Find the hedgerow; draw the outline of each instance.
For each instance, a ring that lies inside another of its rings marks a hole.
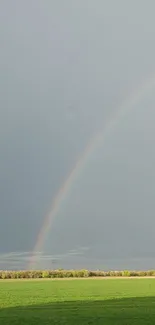
[[[0,271],[0,279],[31,279],[52,278],[76,278],[107,277],[138,277],[155,276],[155,270],[141,271],[132,271],[128,270],[118,271],[104,271],[98,270],[94,271],[84,270],[66,270],[60,269],[62,270],[33,270],[13,271]]]

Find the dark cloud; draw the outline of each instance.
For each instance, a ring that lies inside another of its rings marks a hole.
[[[122,0],[76,1],[27,1],[14,0],[13,2],[2,1],[0,5],[0,35],[1,43],[0,66],[0,108],[1,112],[0,127],[0,252],[5,254],[14,251],[31,251],[34,245],[45,215],[49,210],[53,198],[90,139],[115,112],[122,103],[152,72],[154,68],[155,47],[154,36],[154,2],[150,0],[149,5],[144,1],[131,1],[127,3]],[[79,176],[76,183],[71,190],[54,223],[54,229],[50,232],[44,248],[49,254],[63,254],[80,245],[90,247],[79,263],[90,266],[92,261],[97,267],[104,258],[115,259],[116,269],[118,265],[117,259],[125,259],[154,257],[153,249],[154,243],[153,233],[154,225],[154,144],[154,93],[150,91],[115,129],[115,133],[108,138],[104,146],[95,152]]]

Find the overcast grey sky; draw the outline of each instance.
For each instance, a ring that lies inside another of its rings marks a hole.
[[[0,60],[0,195],[0,253],[31,251],[36,241],[37,235],[54,196],[92,136],[105,124],[110,116],[114,114],[122,103],[155,69],[155,23],[154,19],[155,5],[154,0],[77,0],[43,0],[16,0],[12,1],[0,0],[0,39],[1,43]],[[155,102],[154,89],[142,98],[136,106],[117,127],[101,148],[95,151],[79,176],[58,214],[52,229],[49,233],[44,247],[45,253],[64,255],[74,249],[84,256],[72,259],[70,254],[66,262],[60,261],[61,267],[73,264],[85,267],[99,267],[104,264],[104,259],[114,261],[109,267],[119,268],[119,261],[127,261],[129,267],[137,267],[133,259],[143,259],[142,265],[145,266],[147,257],[153,260],[155,256],[154,250],[155,208],[154,200],[155,186],[155,172],[154,167],[155,157],[154,140]],[[8,267],[2,257],[0,266]],[[82,247],[90,248],[82,251]]]

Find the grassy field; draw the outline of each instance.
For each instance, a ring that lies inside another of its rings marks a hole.
[[[71,280],[0,280],[0,324],[6,325],[47,325],[52,324],[63,325],[84,325],[88,324],[101,325],[153,325],[155,324],[155,279],[77,279]]]

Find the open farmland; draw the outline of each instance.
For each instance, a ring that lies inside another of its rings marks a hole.
[[[75,325],[79,324],[88,325],[88,324],[101,325],[105,324],[108,325],[133,325],[137,324],[142,325],[151,325],[155,324],[155,279],[142,279],[138,278],[134,279],[96,279],[50,280],[0,280],[0,324],[7,325],[33,325],[54,324]]]

